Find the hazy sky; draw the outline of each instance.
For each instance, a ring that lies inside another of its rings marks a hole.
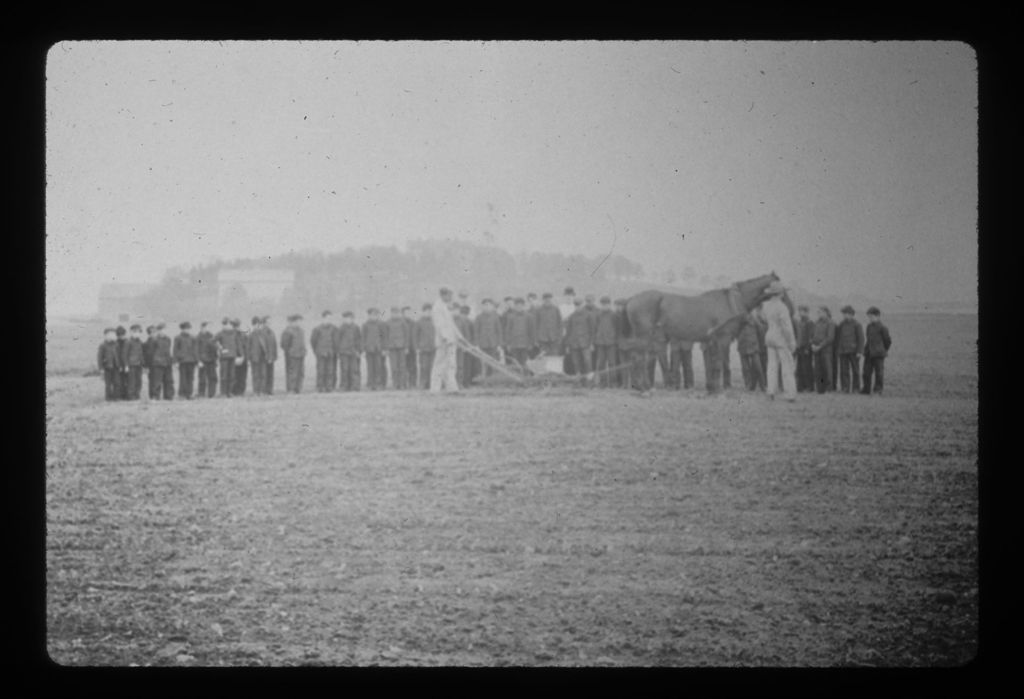
[[[612,248],[655,272],[691,266],[700,275],[746,278],[772,270],[819,293],[857,293],[909,302],[977,302],[977,83],[974,51],[965,44],[940,42],[645,42],[65,42],[50,49],[47,65],[47,299],[50,313],[95,310],[99,284],[110,281],[158,281],[166,268],[224,258],[267,256],[313,247],[331,251],[373,243],[400,244],[410,239],[453,237],[520,249],[603,255]]]

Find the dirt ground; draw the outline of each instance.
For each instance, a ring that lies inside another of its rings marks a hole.
[[[710,399],[700,391],[657,391],[646,400],[625,392],[577,389],[473,389],[458,397],[393,392],[105,404],[99,377],[81,375],[94,359],[98,336],[53,323],[48,341],[46,487],[48,652],[55,661],[70,665],[384,665],[897,666],[956,665],[971,660],[977,649],[977,316],[907,316],[887,319],[894,340],[885,396],[804,395],[793,405],[734,389]]]

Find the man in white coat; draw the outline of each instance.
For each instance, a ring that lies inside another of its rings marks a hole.
[[[762,314],[767,324],[765,343],[767,351],[767,395],[773,399],[779,388],[779,373],[781,368],[784,399],[792,402],[796,400],[794,353],[796,349],[796,340],[789,309],[781,298],[784,288],[780,281],[773,281],[765,291],[770,296],[762,303]]]
[[[451,311],[452,293],[449,288],[440,288],[439,298],[435,301],[432,308],[432,315],[435,331],[435,356],[430,379],[430,392],[458,392],[456,373],[457,342],[460,334]]]

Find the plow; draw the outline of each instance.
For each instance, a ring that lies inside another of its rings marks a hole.
[[[460,336],[457,347],[477,359],[484,365],[492,369],[495,373],[477,378],[474,383],[485,386],[499,386],[514,385],[528,387],[549,388],[555,386],[583,386],[592,385],[599,377],[631,366],[631,361],[581,375],[570,375],[563,372],[563,356],[541,354],[535,358],[526,360],[525,365],[510,357],[500,357],[496,359]]]

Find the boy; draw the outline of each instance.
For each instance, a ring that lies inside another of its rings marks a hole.
[[[339,388],[343,391],[359,391],[361,382],[360,369],[360,355],[362,351],[362,335],[360,327],[354,322],[354,314],[350,311],[345,311],[342,315],[342,322],[336,332],[336,351],[339,361],[340,377]]]
[[[765,378],[760,358],[761,337],[760,322],[753,312],[749,312],[744,320],[737,335],[737,346],[741,362],[742,373],[745,385],[748,391],[765,390]]]
[[[880,395],[883,391],[884,373],[884,361],[891,346],[891,337],[888,329],[880,320],[881,313],[877,307],[873,306],[867,310],[868,321],[865,336],[863,377],[861,393],[867,395],[872,392],[872,377],[874,377],[873,392]]]
[[[553,302],[553,295],[546,291],[542,296],[542,304],[537,308],[536,315],[537,340],[541,352],[548,356],[559,354],[562,336],[562,318],[560,310]]]
[[[117,400],[118,376],[120,371],[121,357],[118,352],[115,327],[104,328],[104,339],[98,347],[97,364],[103,378],[105,387],[105,400],[110,401]]]
[[[304,360],[307,352],[304,331],[299,323],[303,318],[301,314],[293,314],[288,317],[289,324],[281,334],[280,345],[285,358],[286,380],[286,391],[297,394],[301,392],[304,376]]]
[[[593,316],[585,307],[582,299],[575,299],[575,310],[567,319],[565,341],[574,371],[582,377],[591,373],[590,355],[595,329],[595,321]]]
[[[212,398],[216,395],[217,381],[217,348],[213,335],[208,329],[209,322],[202,321],[197,338],[199,359],[198,396],[202,398],[207,397]]]
[[[336,381],[334,374],[336,362],[334,352],[334,341],[335,327],[330,320],[332,314],[330,310],[323,310],[322,315],[322,322],[313,329],[310,338],[310,346],[315,356],[316,366],[316,392],[332,392]]]
[[[855,320],[855,310],[848,305],[840,309],[844,319],[839,323],[836,332],[836,340],[839,363],[839,378],[841,391],[847,393],[853,392],[860,392],[860,373],[859,358],[864,348],[864,331],[860,323]]]
[[[796,324],[796,337],[797,341],[796,358],[796,380],[798,392],[808,392],[814,390],[814,376],[811,344],[814,326],[814,322],[809,318],[809,307],[801,304],[798,308],[799,319]]]
[[[264,373],[264,380],[265,378],[263,393],[266,395],[272,395],[274,382],[274,367],[278,354],[278,347],[276,334],[269,325],[269,320],[270,316],[263,316],[261,319],[261,328],[265,338],[266,346],[266,365]]]
[[[405,319],[401,317],[400,309],[396,306],[390,308],[390,316],[386,324],[385,331],[386,350],[388,354],[389,372],[392,378],[392,388],[396,390],[403,390],[408,388],[406,358],[410,344],[409,329]]]
[[[146,338],[143,343],[143,367],[147,376],[147,393],[151,398],[155,391],[150,374],[150,369],[152,365],[152,357],[155,345],[155,326],[151,325],[146,327]]]
[[[251,328],[248,339],[247,357],[250,361],[254,396],[264,395],[266,384],[267,352],[267,338],[262,325],[262,319],[258,316],[253,316],[251,320]]]
[[[189,321],[185,321],[179,324],[180,334],[174,338],[172,354],[174,362],[178,364],[179,372],[179,390],[178,395],[188,400],[192,399],[194,373],[199,358],[197,340],[189,332],[191,325]]]
[[[239,352],[237,334],[232,326],[230,317],[223,317],[222,322],[222,328],[214,338],[220,365],[221,397],[232,397],[234,386],[235,362]]]
[[[419,382],[418,387],[423,390],[430,390],[430,379],[436,347],[435,330],[432,318],[432,304],[426,303],[422,306],[420,319],[415,324],[414,337],[414,346],[418,354],[418,372]]]
[[[410,387],[414,387],[418,386],[418,374],[416,344],[415,342],[417,321],[413,316],[413,309],[409,306],[402,307],[402,315],[407,325],[408,337],[410,341],[409,347],[406,356],[406,372],[407,382]]]
[[[167,400],[172,400],[174,396],[174,386],[172,368],[174,360],[172,352],[172,341],[164,332],[165,324],[161,322],[156,325],[155,329],[153,349],[150,371],[150,398],[156,400],[162,399]]]
[[[385,387],[383,370],[384,360],[383,353],[385,349],[385,326],[380,320],[378,309],[372,307],[367,310],[368,318],[362,329],[363,350],[365,354],[367,367],[367,390],[376,391]]]
[[[633,373],[632,364],[635,360],[632,349],[633,339],[625,337],[624,324],[626,320],[626,299],[620,298],[614,301],[614,310],[617,326],[617,355],[620,364],[627,364],[631,365],[621,368],[617,373],[617,385],[628,390],[631,386]]]
[[[617,365],[617,346],[618,338],[617,317],[612,309],[611,300],[607,295],[600,298],[600,309],[596,317],[594,341],[596,349],[596,357],[595,370],[601,373],[597,384],[603,388],[610,388],[613,384],[611,372],[605,371]]]
[[[526,364],[530,350],[536,343],[536,331],[533,318],[526,310],[526,302],[521,296],[513,300],[513,307],[506,317],[504,327],[504,335],[507,355],[514,359],[521,371],[527,371]]]
[[[127,332],[125,328],[119,325],[115,331],[117,350],[120,361],[120,365],[117,377],[117,387],[116,392],[118,400],[126,400],[129,398],[128,375],[129,372],[126,359],[127,345]]]
[[[835,326],[831,319],[831,314],[827,306],[820,306],[818,312],[818,318],[814,325],[811,341],[811,348],[814,360],[814,374],[815,386],[818,393],[824,393],[831,390],[832,374],[831,358],[835,335]]]
[[[489,298],[484,298],[481,303],[482,309],[474,321],[474,336],[477,347],[486,354],[497,360],[499,356],[498,348],[504,345],[503,329],[500,318],[495,310],[494,302]],[[484,364],[482,374],[489,377],[493,371],[492,367]]]
[[[249,333],[241,329],[241,323],[239,318],[232,319],[232,326],[237,334],[238,344],[238,355],[235,360],[234,381],[234,386],[231,393],[236,396],[243,396],[246,390],[248,366]]]
[[[460,386],[465,387],[469,386],[477,372],[476,368],[477,358],[460,349],[457,354],[457,380]],[[459,313],[455,318],[459,331],[469,343],[474,344],[475,340],[474,324],[470,317],[471,309],[467,304],[459,307]]]
[[[139,400],[141,395],[142,373],[144,358],[143,354],[142,327],[138,324],[133,324],[130,328],[130,335],[125,348],[125,361],[128,371],[128,400]]]

